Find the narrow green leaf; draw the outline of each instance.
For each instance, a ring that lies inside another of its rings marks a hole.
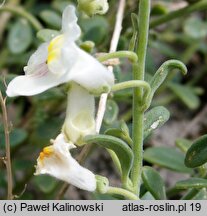
[[[160,67],[155,74],[151,80],[150,84],[151,88],[151,98],[150,98],[151,100],[153,96],[157,89],[159,88],[166,78],[169,72],[175,69],[177,69],[181,71],[184,75],[187,73],[187,69],[185,65],[180,61],[176,60],[168,60],[160,66]]]
[[[59,29],[60,29],[62,20],[60,15],[55,12],[56,11],[48,10],[44,10],[40,12],[40,17],[48,26],[53,27]]]
[[[133,142],[129,135],[129,133],[127,133],[121,129],[115,128],[110,128],[106,130],[105,133],[106,135],[110,135],[121,139],[128,143],[130,145],[132,145],[132,141]]]
[[[166,122],[167,122],[170,116],[170,114],[168,110],[164,107],[162,106],[158,106],[153,108],[145,114],[144,121],[144,138],[146,138],[151,132],[160,127]]]
[[[50,41],[55,37],[61,34],[60,33],[60,32],[55,30],[49,29],[43,29],[37,32],[37,38],[43,41],[43,42],[47,42]]]
[[[179,181],[175,184],[175,187],[178,189],[187,189],[194,188],[198,189],[202,188],[207,187],[207,179],[199,178],[190,178],[190,179]]]
[[[32,42],[32,30],[30,25],[27,20],[23,19],[21,19],[14,23],[9,32],[8,39],[8,45],[11,52],[15,54],[23,53],[30,45]]]
[[[205,135],[198,138],[198,139],[194,141],[190,148],[188,150],[186,155],[185,162],[186,166],[189,167],[194,168],[202,165],[207,162],[207,135]]]
[[[138,15],[135,13],[131,13],[131,18],[133,31],[136,32],[138,31]]]
[[[162,200],[166,199],[166,194],[164,182],[162,178],[161,177],[158,172],[151,167],[145,166],[142,171],[142,178],[145,186],[148,190],[155,198],[155,199]]]
[[[104,148],[113,150],[119,158],[122,170],[122,176],[123,182],[127,183],[127,179],[132,166],[133,160],[133,153],[130,147],[122,140],[118,138],[112,136],[106,135],[89,135],[84,138],[84,141],[87,143],[92,143],[97,144]]]
[[[148,148],[144,153],[144,160],[150,163],[158,165],[177,172],[190,173],[192,173],[192,169],[187,168],[184,164],[184,155],[180,152],[173,148],[167,147],[151,147],[153,148]]]
[[[186,139],[181,138],[176,140],[176,145],[182,152],[186,153],[188,149],[189,149],[192,144],[192,142]]]
[[[187,107],[191,109],[196,109],[198,108],[200,104],[200,100],[198,96],[195,93],[194,89],[191,88],[191,87],[178,84],[173,83],[169,83],[168,86],[173,92]]]
[[[113,123],[117,118],[119,110],[118,106],[115,101],[111,100],[108,100],[106,106],[106,110],[104,116],[104,123],[108,124],[109,125]]]

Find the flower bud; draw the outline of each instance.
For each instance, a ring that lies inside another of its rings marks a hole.
[[[108,190],[109,186],[109,182],[107,178],[99,175],[97,175],[95,176],[96,180],[96,190],[98,193],[105,194]]]
[[[78,0],[78,5],[79,9],[85,13],[86,15],[91,16],[95,15],[96,14],[101,14],[99,15],[105,14],[108,10],[109,7],[108,2],[107,0]]]

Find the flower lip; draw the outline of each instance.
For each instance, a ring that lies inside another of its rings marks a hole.
[[[96,187],[96,179],[94,174],[89,170],[85,168],[78,164],[78,163],[71,155],[69,151],[71,149],[76,147],[71,143],[66,143],[65,139],[63,134],[59,134],[55,140],[54,139],[53,145],[44,148],[37,160],[36,172],[35,175],[46,174],[50,175],[54,177],[67,182],[81,189],[91,191],[95,191]]]
[[[60,84],[74,81],[91,93],[98,95],[105,92],[108,92],[114,83],[114,77],[112,72],[111,72],[93,57],[82,50],[75,44],[75,40],[80,36],[80,28],[77,23],[77,17],[75,13],[75,8],[70,5],[64,9],[62,20],[62,34],[54,38],[51,42],[43,43],[30,58],[27,65],[24,69],[26,75],[18,76],[9,83],[7,90],[7,94],[9,97],[20,96],[18,95],[27,96],[36,95]]]

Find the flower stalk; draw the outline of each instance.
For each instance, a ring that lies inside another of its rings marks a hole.
[[[127,190],[121,188],[113,187],[108,187],[108,189],[106,193],[108,194],[112,194],[121,195],[130,200],[137,200],[139,199],[138,196],[131,192]]]
[[[2,110],[3,123],[4,127],[5,140],[6,150],[6,158],[4,160],[6,166],[7,174],[7,178],[8,182],[7,187],[7,198],[8,200],[12,200],[13,198],[12,190],[13,186],[12,174],[11,163],[10,146],[9,128],[8,121],[8,117],[6,107],[6,98],[3,98],[1,91],[0,92],[0,102]]]
[[[118,52],[114,52],[105,54],[104,55],[97,58],[100,62],[102,62],[106,61],[110,59],[117,58],[127,58],[133,62],[134,63],[136,63],[138,59],[137,54],[131,51],[116,51]]]

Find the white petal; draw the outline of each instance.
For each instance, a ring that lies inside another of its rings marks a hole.
[[[77,83],[86,89],[91,93],[98,95],[105,92],[108,92],[114,83],[114,77],[112,72],[111,72],[93,57],[82,50],[74,43],[67,41],[61,51],[61,58],[54,64],[52,66],[54,70],[59,70],[62,72],[58,74],[50,72],[46,63],[42,63],[38,65],[35,64],[35,71],[24,76],[19,76],[13,79],[9,84],[7,90],[7,95],[11,97],[20,95],[25,96],[29,96],[41,93],[48,89],[60,85],[58,84],[66,83],[72,81]],[[30,63],[31,67],[34,69],[33,64],[34,63]],[[31,62],[35,62],[32,59]]]
[[[63,128],[63,130],[69,140],[74,143],[79,145],[83,144],[82,141],[83,137],[90,134],[95,134],[95,118],[94,120],[95,112],[95,101],[94,96],[89,94],[85,89],[80,86],[76,84],[72,84],[68,94],[68,103],[67,108],[66,119]]]
[[[35,73],[36,70],[39,65],[46,62],[48,53],[47,46],[48,48],[48,43],[45,43],[41,44],[38,48],[31,56],[28,61],[27,65],[24,69],[24,70],[26,74],[30,74]]]
[[[35,72],[34,74],[30,75],[26,75],[18,76],[11,81],[8,86],[6,92],[9,97],[19,96],[20,95],[25,96],[29,96],[38,94],[43,92],[46,90],[65,82],[65,77],[63,76],[59,77],[49,72],[48,68],[46,64],[41,64],[43,65],[39,65],[39,67]]]
[[[67,80],[72,80],[85,88],[90,92],[94,94],[100,95],[102,93],[110,91],[111,86],[114,84],[114,76],[112,72],[111,72],[104,66],[93,57],[85,52],[75,45],[74,47],[73,45],[73,50],[77,49],[76,50],[76,55],[77,57],[76,62],[69,73],[68,72],[68,76]],[[72,51],[72,49],[70,50],[66,50],[65,53],[66,58],[67,56],[66,52]],[[62,48],[65,49],[67,48]]]
[[[79,25],[77,23],[77,17],[75,13],[75,7],[71,5],[69,5],[64,9],[62,17],[62,32],[65,34],[67,34],[68,39],[72,41],[73,41],[77,40],[80,36],[81,32]]]
[[[69,149],[74,147],[74,145],[70,143],[70,144],[65,142],[63,134],[60,134],[55,140],[53,145],[48,147],[50,148],[48,149],[52,149],[52,152],[48,154],[48,153],[44,155],[44,149],[42,153],[43,155],[44,156],[40,156],[37,161],[36,171],[35,175],[44,174],[48,174],[59,179],[67,182],[81,189],[91,191],[95,191],[96,187],[96,182],[95,175],[89,170],[79,165],[77,161],[72,157],[69,151]]]

